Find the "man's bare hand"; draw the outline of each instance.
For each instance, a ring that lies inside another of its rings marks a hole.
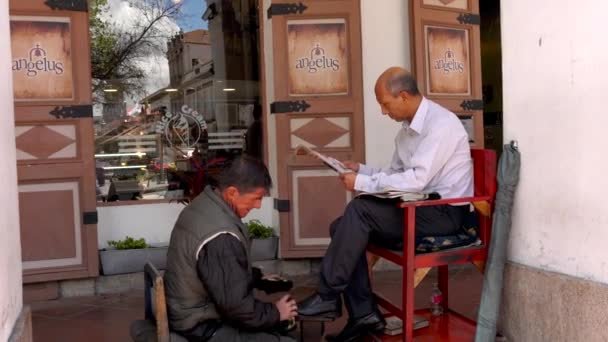
[[[275,303],[275,305],[280,314],[280,320],[282,321],[291,320],[297,316],[297,305],[294,299],[292,299],[290,295],[285,295]]]
[[[346,190],[349,191],[354,191],[355,182],[357,174],[355,173],[344,173],[339,175],[340,178],[344,184]]]
[[[351,170],[355,172],[358,172],[359,170],[359,163],[351,160],[345,160],[347,161],[342,161],[342,164]]]

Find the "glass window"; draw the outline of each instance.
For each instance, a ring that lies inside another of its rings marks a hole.
[[[113,201],[192,198],[214,179],[221,167],[243,152],[262,159],[262,128],[259,90],[257,1],[251,0],[112,1],[92,0],[91,7],[92,67],[95,103],[94,108],[96,153],[97,191],[99,201]]]

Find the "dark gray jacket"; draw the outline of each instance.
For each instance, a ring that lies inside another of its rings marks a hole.
[[[247,255],[247,276],[251,279],[251,268],[249,260],[249,242],[245,225],[241,221],[216,192],[209,186],[183,210],[179,216],[171,235],[171,239],[167,257],[167,269],[164,277],[169,319],[171,328],[180,331],[185,331],[191,329],[199,323],[211,319],[220,319],[221,316],[206,289],[197,272],[197,266],[199,254],[206,244],[221,235],[228,234],[240,241]]]

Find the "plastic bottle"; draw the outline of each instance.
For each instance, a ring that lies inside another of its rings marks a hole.
[[[443,307],[442,303],[443,301],[442,294],[439,288],[437,283],[435,283],[433,287],[432,293],[431,296],[431,312],[432,316],[439,316],[443,314]]]

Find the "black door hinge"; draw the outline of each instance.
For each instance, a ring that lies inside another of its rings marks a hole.
[[[271,4],[267,11],[268,20],[274,16],[279,15],[298,14],[302,14],[308,7],[301,2],[297,3],[283,3]]]
[[[464,100],[459,106],[465,110],[470,110],[468,111],[475,110],[483,110],[484,108],[484,104],[483,100],[477,100],[479,99],[474,100]]]
[[[90,212],[84,212],[83,215],[83,224],[87,225],[92,224],[97,224],[98,222],[98,215],[97,211],[94,211]]]
[[[283,200],[275,198],[274,199],[274,209],[280,212],[289,212],[290,210],[290,201],[288,200]]]
[[[271,103],[270,108],[271,113],[280,113],[301,112],[305,112],[311,105],[302,99],[301,101],[279,101]]]
[[[88,7],[87,0],[46,0],[44,3],[50,8],[54,10],[62,10],[75,11],[88,12]]]
[[[461,13],[457,18],[460,24],[479,25],[480,25],[480,16],[475,14],[465,13]]]
[[[218,15],[218,11],[215,3],[212,3],[207,6],[207,8],[201,18],[205,21],[209,21],[216,17]]]
[[[58,119],[69,118],[88,118],[93,117],[93,109],[92,105],[77,105],[75,106],[68,106],[56,107],[48,113]]]

